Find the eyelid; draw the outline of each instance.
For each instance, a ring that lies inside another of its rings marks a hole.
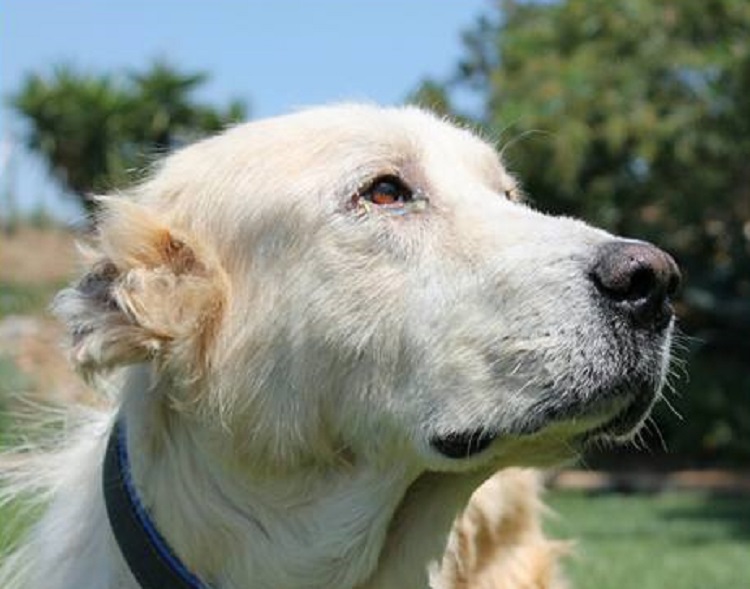
[[[384,184],[388,184],[392,185],[397,196],[403,199],[404,203],[412,200],[416,193],[412,188],[397,175],[388,173],[379,175],[366,182],[357,192],[357,198],[364,198],[370,202],[373,195],[377,193],[377,189]]]
[[[393,174],[383,174],[372,179],[366,187],[365,191],[373,189],[381,184],[392,184],[399,188],[411,193],[413,192],[410,186],[397,175]]]
[[[362,185],[360,189],[356,191],[353,201],[362,210],[369,212],[374,209],[396,215],[402,215],[424,211],[430,202],[423,189],[416,187],[405,181],[396,173],[384,173],[370,179]],[[399,189],[407,193],[409,197],[392,204],[379,205],[366,196],[381,183],[392,183],[398,185]]]

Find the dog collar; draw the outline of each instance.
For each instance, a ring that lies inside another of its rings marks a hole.
[[[103,489],[106,509],[110,525],[121,552],[133,575],[142,589],[211,589],[194,575],[174,553],[158,530],[138,496],[131,474],[126,441],[125,425],[120,418],[115,424],[109,436],[104,462],[103,477]]]

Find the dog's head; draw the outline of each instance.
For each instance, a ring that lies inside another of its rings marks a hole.
[[[413,459],[429,468],[451,469],[493,460],[539,464],[560,458],[588,437],[624,437],[638,427],[659,394],[668,364],[672,315],[669,300],[680,277],[671,257],[647,243],[620,239],[573,219],[548,217],[519,202],[517,181],[503,168],[493,148],[470,133],[419,110],[346,106],[320,109],[241,126],[169,156],[154,176],[125,199],[106,201],[91,273],[59,298],[58,309],[71,325],[77,364],[92,371],[135,363],[151,363],[173,410],[215,423],[253,454],[284,462],[345,456],[376,460]]]

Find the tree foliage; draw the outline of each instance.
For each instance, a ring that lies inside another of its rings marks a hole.
[[[684,423],[661,419],[671,449],[704,456],[750,455],[750,98],[750,4],[745,0],[563,0],[556,2],[499,1],[464,35],[464,54],[452,77],[446,82],[427,81],[416,92],[414,98],[443,112],[456,111],[451,101],[457,90],[475,92],[482,100],[481,113],[457,113],[481,126],[497,141],[509,166],[517,172],[536,205],[551,212],[577,215],[616,232],[653,241],[675,254],[687,279],[679,309],[683,328],[694,337],[688,347],[692,383],[681,382]]]
[[[68,190],[80,199],[88,210],[94,206],[92,195],[98,192],[111,190],[132,180],[132,171],[140,169],[157,153],[170,150],[184,142],[219,129],[245,118],[245,107],[237,101],[222,110],[196,102],[192,95],[206,80],[206,74],[185,74],[163,62],[156,62],[144,72],[130,72],[120,76],[83,74],[65,66],[58,67],[48,76],[33,73],[27,76],[19,91],[11,97],[11,104],[28,121],[27,145],[43,157]]]

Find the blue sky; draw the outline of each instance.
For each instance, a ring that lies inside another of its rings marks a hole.
[[[164,58],[187,71],[208,71],[212,77],[198,95],[203,100],[222,105],[236,97],[249,103],[252,118],[276,115],[305,105],[344,100],[368,100],[388,104],[400,103],[424,76],[444,77],[450,74],[461,54],[460,36],[489,5],[491,0],[37,0],[4,0],[0,6],[0,94],[4,99],[19,86],[26,71],[48,72],[53,64],[69,63],[85,71],[101,72],[114,69],[142,69],[154,58]],[[50,181],[42,164],[16,147],[10,166],[1,173],[0,192],[10,186],[26,209],[44,206],[67,218],[76,216],[60,197],[60,190]],[[4,142],[10,134],[18,141],[23,126],[5,105],[0,120]]]

